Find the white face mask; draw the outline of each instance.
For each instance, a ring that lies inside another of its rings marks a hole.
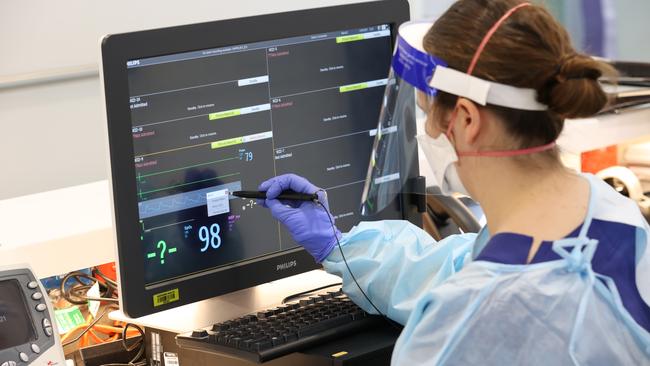
[[[433,138],[426,133],[417,135],[416,138],[425,155],[430,166],[437,181],[433,183],[438,185],[444,195],[449,195],[455,192],[467,195],[469,194],[459,177],[455,164],[459,159],[453,146],[445,134],[442,132],[438,138]]]

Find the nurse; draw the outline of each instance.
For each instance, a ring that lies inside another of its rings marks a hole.
[[[364,195],[369,207],[381,206],[382,192],[388,194],[385,177],[391,164],[390,133],[402,130],[396,121],[408,109],[401,104],[403,90],[417,93],[417,105],[426,112],[426,134],[416,137],[443,192],[466,192],[481,204],[489,224],[478,234],[454,235],[436,243],[425,231],[405,221],[363,222],[343,235],[335,227],[322,190],[297,175],[283,175],[264,182],[259,189],[267,192],[265,205],[327,272],[342,276],[344,291],[366,311],[383,314],[405,326],[393,352],[393,364],[441,365],[582,364],[650,364],[650,229],[635,204],[592,175],[574,173],[562,166],[555,143],[567,118],[589,117],[601,110],[608,100],[597,79],[611,70],[607,65],[574,51],[566,32],[543,7],[516,0],[458,0],[435,24],[406,24],[401,28],[382,113],[383,124],[373,151],[372,171]],[[309,202],[293,207],[274,199],[286,189],[307,193],[318,192],[323,206]]]

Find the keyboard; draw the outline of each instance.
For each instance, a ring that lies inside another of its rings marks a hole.
[[[215,324],[210,329],[200,329],[187,333],[177,335],[176,340],[178,347],[214,353],[259,363],[271,360],[324,342],[348,334],[380,325],[387,325],[382,317],[368,314],[351,301],[341,290],[317,295],[278,307],[224,322]]]

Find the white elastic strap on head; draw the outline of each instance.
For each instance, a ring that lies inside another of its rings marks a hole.
[[[441,66],[437,66],[429,85],[434,88],[451,94],[469,99],[479,104],[484,106],[488,104],[522,110],[539,111],[545,111],[549,107],[537,101],[537,93],[534,89],[524,88],[519,88],[507,85],[489,81],[449,68]]]

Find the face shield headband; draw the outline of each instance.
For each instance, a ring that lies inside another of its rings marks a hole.
[[[548,110],[547,106],[538,102],[536,89],[521,88],[486,80],[473,76],[473,72],[482,52],[491,38],[505,20],[518,10],[532,4],[528,3],[523,3],[507,11],[492,27],[486,34],[476,51],[466,74],[448,67],[445,61],[429,54],[422,49],[417,48],[411,45],[422,45],[423,31],[432,24],[409,24],[410,28],[422,33],[417,37],[417,41],[409,43],[400,32],[398,43],[392,63],[393,70],[397,75],[430,98],[434,97],[439,90],[470,100],[484,107],[488,104],[521,110],[534,111],[543,111]],[[552,149],[557,145],[555,141],[545,145],[526,149],[499,151],[456,152],[459,156],[506,157],[536,153]],[[451,139],[451,134],[456,113],[455,109],[446,132],[447,138]]]

